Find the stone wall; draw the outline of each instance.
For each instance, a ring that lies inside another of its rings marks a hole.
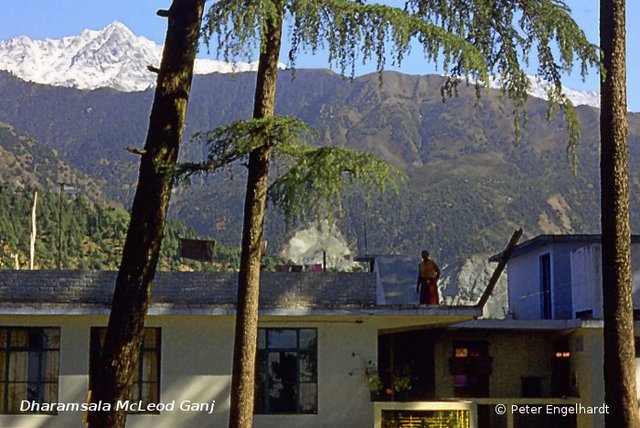
[[[294,273],[264,272],[261,277],[260,306],[264,309],[298,309],[309,308],[318,309],[365,308],[374,307],[376,303],[375,278],[373,274],[362,273],[312,272]],[[89,304],[99,306],[108,306],[112,298],[117,272],[109,271],[13,271],[0,271],[0,302],[15,304]],[[237,274],[225,272],[157,272],[152,289],[152,304],[192,307],[214,306],[222,308],[235,308],[237,292]]]

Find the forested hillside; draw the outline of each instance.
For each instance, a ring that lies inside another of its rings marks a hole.
[[[400,187],[398,195],[387,193],[367,206],[357,189],[347,196],[345,215],[338,225],[354,252],[364,252],[364,231],[366,223],[368,253],[418,254],[426,246],[443,265],[460,266],[474,254],[500,251],[515,228],[524,227],[526,238],[542,233],[595,233],[599,232],[598,110],[590,107],[578,107],[583,133],[576,176],[565,154],[567,140],[562,118],[546,122],[546,102],[532,98],[528,104],[528,123],[521,141],[516,145],[510,104],[501,101],[499,92],[488,90],[478,102],[472,89],[461,87],[458,96],[443,102],[440,91],[443,80],[441,76],[415,76],[385,72],[381,85],[377,75],[362,76],[350,81],[325,70],[298,70],[294,80],[290,71],[282,71],[276,106],[278,113],[298,115],[320,133],[316,144],[329,144],[367,151],[380,156],[406,171],[410,180]],[[54,150],[101,186],[106,196],[126,207],[133,193],[139,157],[126,151],[125,146],[142,147],[153,93],[120,93],[107,89],[84,91],[26,83],[8,74],[0,73],[0,118]],[[245,178],[241,167],[234,170],[233,179],[223,173],[205,180],[195,179],[189,188],[178,188],[173,192],[170,214],[199,232],[233,247],[239,246]],[[205,151],[200,141],[189,141],[191,134],[249,116],[255,75],[241,72],[235,76],[214,74],[195,78],[182,150],[183,158],[200,159]],[[629,133],[633,233],[640,233],[640,213],[636,208],[640,191],[640,114],[630,114]],[[292,235],[276,212],[268,214],[265,238],[269,240],[269,254],[277,253]]]
[[[66,195],[60,200],[59,194],[43,191],[38,191],[36,207],[36,222],[37,228],[35,248],[35,269],[56,269],[58,265],[58,242],[61,242],[60,251],[60,264],[62,269],[101,270],[116,270],[120,261],[121,254],[128,223],[128,213],[124,210],[100,203],[92,203],[86,197]],[[27,268],[29,263],[29,239],[31,231],[31,215],[35,190],[31,188],[11,189],[7,185],[0,187],[0,243],[1,249],[0,268]],[[233,269],[238,265],[239,252],[223,246],[218,246],[215,263],[203,263],[181,258],[179,252],[179,238],[200,238],[198,234],[178,221],[172,220],[167,225],[158,269],[163,270],[222,270]],[[60,233],[61,241],[57,240]]]

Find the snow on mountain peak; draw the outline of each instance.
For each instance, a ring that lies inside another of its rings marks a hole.
[[[572,103],[576,106],[581,105],[586,105],[598,108],[600,107],[600,96],[598,91],[579,91],[563,86],[563,92]],[[529,76],[530,82],[530,88],[529,95],[546,100],[548,98],[547,91],[551,84],[548,82],[536,76]]]
[[[582,91],[576,90],[563,86],[563,92],[572,103],[574,106],[585,105],[597,108],[600,108],[600,96],[598,91]],[[528,75],[530,85],[528,93],[530,96],[542,99],[547,101],[548,97],[547,92],[551,85],[551,83],[537,76]],[[501,81],[499,77],[495,77],[490,80],[489,85],[490,88],[499,89],[502,85]]]
[[[163,47],[142,36],[136,36],[126,25],[116,20],[100,30],[85,30],[76,36],[70,36],[57,40],[50,39],[34,40],[26,36],[20,36],[4,41],[0,41],[0,70],[6,70],[24,80],[38,83],[82,89],[95,89],[101,87],[109,87],[120,91],[129,92],[144,90],[155,85],[157,76],[146,68],[150,65],[159,66]],[[195,59],[195,74],[224,73],[252,71],[257,70],[257,63],[238,62],[234,64],[208,59]],[[599,96],[597,92],[576,91],[565,87],[565,92],[575,105],[587,105],[599,107]],[[548,83],[532,77],[530,95],[545,99]],[[493,80],[489,85],[494,87],[498,80]]]
[[[148,65],[159,66],[163,47],[144,37],[137,36],[122,23],[116,20],[100,30],[85,30],[76,36],[70,36],[57,40],[50,39],[34,40],[26,36],[20,36],[4,41],[0,41],[0,70],[6,70],[27,81],[58,86],[72,87],[80,89],[95,89],[101,87],[107,87],[126,92],[141,91],[155,85],[156,75],[147,69]],[[256,63],[238,63],[234,65],[220,61],[201,59],[196,59],[195,73],[199,74],[253,71],[257,69]]]

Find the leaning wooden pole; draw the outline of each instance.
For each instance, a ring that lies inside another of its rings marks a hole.
[[[522,227],[514,232],[505,250],[502,252],[500,260],[494,271],[484,292],[476,306],[483,309],[491,295],[513,251],[523,232]]]

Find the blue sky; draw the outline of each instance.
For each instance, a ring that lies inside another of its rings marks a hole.
[[[166,8],[171,4],[171,0],[60,0],[56,1],[44,0],[20,0],[3,3],[0,30],[0,41],[20,35],[26,35],[32,38],[59,38],[66,36],[79,34],[83,29],[100,29],[115,20],[122,22],[138,35],[144,36],[161,44],[166,30],[165,20],[154,15],[157,9]],[[631,111],[640,111],[640,51],[637,47],[640,42],[640,29],[632,23],[640,14],[640,2],[635,0],[627,0],[627,46],[628,102]],[[568,0],[574,18],[585,31],[590,41],[598,43],[598,0]],[[407,58],[401,67],[396,69],[409,74],[425,74],[435,72],[435,67],[424,60],[419,49],[415,49],[414,54]],[[578,69],[564,80],[565,85],[574,89],[599,90],[599,85],[596,70],[591,70],[586,81],[582,82]],[[316,56],[307,55],[300,58],[297,63],[298,68],[313,67],[326,67],[327,57],[321,54]],[[373,70],[372,66],[362,67],[356,72],[360,74]]]

